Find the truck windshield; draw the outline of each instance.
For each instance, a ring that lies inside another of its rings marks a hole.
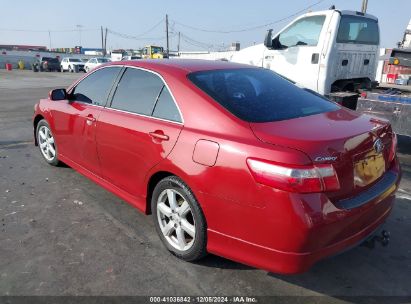
[[[378,22],[375,20],[359,16],[343,15],[341,18],[340,24],[337,36],[337,43],[349,43],[358,44],[379,45],[379,31]]]
[[[152,47],[152,54],[156,54],[161,53],[163,52],[163,48],[161,47]]]
[[[188,78],[199,88],[234,115],[243,120],[249,122],[268,122],[284,120],[327,112],[334,111],[340,108],[337,105],[317,95],[298,87],[289,81],[270,70],[259,68],[243,68],[239,69],[217,70],[195,72],[188,75]]]

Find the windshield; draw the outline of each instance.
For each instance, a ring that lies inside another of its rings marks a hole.
[[[72,58],[68,60],[70,61],[68,62],[81,62],[81,60],[80,59]]]
[[[375,20],[363,17],[347,15],[343,15],[341,18],[340,24],[337,36],[337,43],[349,43],[360,44],[379,45],[379,31],[378,22]]]
[[[163,52],[163,48],[161,47],[152,47],[152,54],[162,53]]]
[[[259,68],[247,68],[245,69],[217,70],[196,72],[189,74],[188,77],[194,84],[206,93],[230,112],[241,119],[250,122],[268,122],[284,120],[337,110],[339,107],[326,99],[298,87],[289,81],[270,70]]]

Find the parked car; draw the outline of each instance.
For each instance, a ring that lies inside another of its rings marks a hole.
[[[401,176],[400,166],[396,154],[396,137],[387,121],[360,114],[338,105],[309,90],[302,89],[270,70],[228,62],[191,60],[148,61],[143,60],[108,64],[93,71],[68,88],[52,90],[48,99],[42,99],[36,104],[33,122],[35,141],[47,163],[54,165],[63,162],[147,214],[152,214],[156,229],[166,248],[181,259],[188,261],[198,260],[208,252],[273,272],[294,273],[305,271],[316,261],[350,248],[375,235],[391,212]],[[388,241],[388,233],[384,230],[379,238],[385,245]]]
[[[133,55],[135,56],[124,56],[121,60],[121,61],[136,60],[142,59],[142,57],[140,56]]]
[[[88,72],[101,65],[105,63],[111,62],[112,61],[108,58],[101,57],[97,57],[95,58],[91,58],[85,65],[85,72]]]
[[[84,69],[85,63],[83,62],[78,58],[66,57],[67,58],[63,58],[60,64],[60,68],[61,72],[69,71],[70,72],[74,72],[78,73],[80,71],[84,71]]]
[[[60,69],[60,62],[58,58],[46,57],[39,57],[32,65],[33,72],[34,71],[39,71],[41,72],[46,71],[50,72],[51,71],[59,71]]]

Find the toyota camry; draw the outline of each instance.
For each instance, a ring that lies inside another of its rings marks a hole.
[[[159,237],[169,251],[185,261],[195,261],[210,253],[273,272],[296,273],[305,271],[317,261],[355,246],[375,235],[391,212],[401,173],[396,154],[396,136],[388,122],[344,108],[309,90],[300,87],[270,70],[227,62],[192,60],[145,60],[116,62],[100,66],[66,89],[56,89],[36,104],[33,122],[35,142],[46,162],[55,166],[63,162],[153,218]]]

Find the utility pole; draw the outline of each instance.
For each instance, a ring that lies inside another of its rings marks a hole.
[[[362,13],[366,13],[368,4],[368,0],[362,0],[362,6],[361,11]]]
[[[103,26],[101,26],[101,46],[103,54],[103,56],[105,55],[104,52],[104,37],[103,30]]]
[[[180,46],[181,36],[181,32],[179,32],[178,35],[178,41],[177,50],[179,56],[180,50]]]
[[[169,52],[169,37],[168,22],[168,14],[166,14],[166,53],[168,58]]]
[[[52,46],[51,41],[51,33],[49,29],[48,33],[49,37],[49,50],[51,51]]]
[[[106,26],[105,32],[104,47],[104,56],[106,56],[107,52],[107,40],[108,30]]]
[[[80,44],[82,44],[81,37],[81,33],[82,35],[81,31],[83,30],[81,30],[83,26],[79,24],[75,26],[78,28],[79,32],[79,46],[83,46]]]

